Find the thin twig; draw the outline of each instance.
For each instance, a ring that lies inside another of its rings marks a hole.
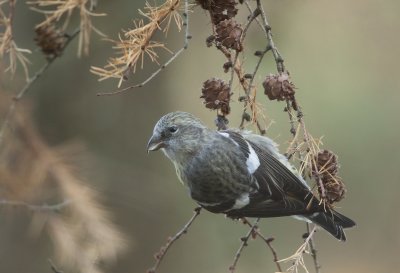
[[[231,73],[229,83],[229,87],[232,91],[232,86],[234,78],[235,73],[235,69],[237,62],[239,54],[239,53],[240,52],[236,51],[233,63],[232,62]]]
[[[262,61],[265,54],[265,53],[269,51],[270,49],[269,45],[267,45],[266,49],[263,51],[259,57],[259,59],[253,72],[247,89],[246,91],[245,89],[246,99],[244,102],[244,108],[242,116],[242,119],[239,128],[243,129],[244,127],[245,118],[245,114],[247,107],[247,106],[252,99],[250,95],[254,79]],[[261,134],[263,135],[265,134],[265,130],[261,128],[260,124],[259,123],[257,119],[256,124],[257,122],[257,126]],[[250,103],[250,107],[252,108],[253,103]]]
[[[142,87],[152,80],[155,76],[156,76],[173,61],[187,48],[184,47],[174,53],[172,57],[158,69],[150,75],[147,79],[140,83],[135,85],[130,86],[114,91],[110,92],[98,93],[95,95],[100,96],[106,96],[115,95],[119,94],[124,93],[129,90]]]
[[[248,20],[244,28],[240,38],[240,44],[242,44],[246,36],[248,30],[253,21],[260,15],[260,11],[261,10],[257,9],[253,11],[252,11],[248,18]],[[234,60],[232,64],[231,77],[229,82],[229,86],[231,89],[232,85],[234,76],[234,69],[233,69],[236,65],[238,59],[239,53],[239,51],[236,51]]]
[[[285,70],[284,61],[281,55],[276,47],[274,42],[272,36],[271,28],[268,22],[267,17],[260,0],[257,0],[257,7],[261,12],[261,16],[263,20],[263,24],[262,26],[258,20],[256,20],[259,25],[263,28],[265,33],[268,40],[268,45],[267,49],[272,51],[276,64],[277,69],[279,73],[283,73]],[[301,128],[304,134],[304,139],[308,147],[310,147],[310,141],[309,136],[306,130],[303,118],[303,114],[299,105],[296,110],[297,114],[297,119],[300,125],[296,131],[294,116],[292,112],[292,108],[289,100],[287,100],[285,109],[288,113],[289,120],[290,126],[290,133],[292,134],[293,138],[294,151],[296,151],[298,144],[296,139],[298,131]],[[315,226],[311,234],[309,224],[307,224],[307,232],[310,234],[305,243],[309,242],[312,257],[313,257],[316,273],[319,273],[320,265],[317,259],[316,251],[312,235],[315,231]],[[322,199],[324,199],[325,193],[324,187],[320,178],[317,178],[319,187],[320,185]],[[246,5],[251,12],[251,8],[248,2],[246,1]],[[302,156],[298,150],[300,156],[300,160],[302,160]],[[262,54],[260,60],[263,56]],[[250,85],[251,88],[251,82]]]
[[[275,45],[272,35],[271,28],[268,22],[266,14],[260,0],[257,0],[257,7],[261,12],[261,16],[263,20],[263,28],[265,32],[271,49],[275,60],[278,72],[281,73],[285,71],[285,68],[283,63],[284,61],[281,55]]]
[[[259,121],[260,120],[256,120],[257,129],[259,130],[260,135],[264,135],[266,134],[266,130],[262,127]]]
[[[240,238],[240,239],[242,242],[234,257],[234,259],[232,264],[229,268],[229,271],[232,273],[235,271],[237,263],[238,263],[239,259],[244,248],[248,245],[248,241],[257,228],[258,227],[258,223],[260,220],[260,218],[257,218],[253,224],[253,225],[250,224],[251,227],[245,236]],[[248,222],[247,219],[242,220]]]
[[[282,269],[278,258],[277,253],[273,246],[272,245],[272,241],[275,239],[272,237],[267,238],[260,232],[259,228],[255,228],[254,231],[258,237],[260,237],[267,245],[271,251],[273,256],[273,260],[276,265],[278,272],[282,272]],[[246,224],[251,227],[253,226],[245,217],[244,220],[245,224]]]
[[[287,99],[287,105],[285,109],[288,113],[290,125],[290,131],[293,136],[292,144],[290,146],[294,152],[286,154],[289,160],[293,154],[298,152],[299,156],[301,162],[305,162],[304,161],[303,157],[298,148],[297,137],[300,127],[304,132],[304,138],[308,147],[309,147],[309,138],[308,134],[305,130],[306,130],[303,119],[302,121],[303,116],[300,110],[300,115],[298,112],[298,119],[299,125],[297,129],[295,127],[295,123],[290,102]],[[319,273],[321,266],[318,261],[317,256],[317,251],[314,245],[314,240],[311,236],[309,243],[316,273]],[[321,189],[321,196],[323,200],[325,194],[325,190],[322,182],[320,178],[318,178],[318,183]],[[308,222],[306,225],[307,233],[310,234],[310,226]]]
[[[261,21],[260,22],[259,18],[255,18],[255,19],[257,23],[260,27],[260,28],[264,30],[263,25]],[[249,1],[245,1],[244,3],[250,12],[252,12],[252,9],[249,3]],[[268,34],[264,31],[263,32],[266,38],[268,38],[267,35]]]
[[[248,76],[244,72],[241,64],[238,59],[240,52],[235,51],[235,55],[232,62],[232,56],[231,51],[224,47],[214,41],[217,49],[221,51],[232,65],[230,78],[229,83],[229,87],[232,88],[234,76],[236,74],[239,81],[245,94],[244,104],[244,108],[241,121],[239,128],[243,129],[245,120],[248,116],[246,113],[248,103],[252,112],[252,116],[251,120],[256,124],[259,131],[261,135],[265,135],[266,131],[261,125],[259,121],[257,120],[254,107],[254,98],[251,98],[250,94],[253,86],[252,85],[254,79],[262,60],[262,58],[268,50],[265,51],[256,66],[253,74],[249,74],[250,81],[246,76]],[[243,43],[245,37],[250,26],[257,18],[261,13],[261,11],[258,7],[253,11],[248,4],[250,15],[248,16],[248,20],[241,35],[240,39],[240,43]],[[216,30],[213,28],[214,34]],[[211,16],[211,10],[210,13]]]
[[[315,270],[316,273],[320,273],[321,264],[320,266],[317,255],[317,250],[315,246],[314,238],[312,236],[309,242],[310,249],[312,258],[313,258]],[[308,223],[306,223],[307,232],[310,233],[310,224]]]
[[[294,120],[289,101],[287,101],[287,109],[289,116],[291,127],[290,131],[293,136],[293,140],[295,147],[294,151],[298,150],[297,151],[301,162],[305,162],[301,153],[299,149],[297,149],[298,145],[297,140],[297,135],[300,129],[300,127],[303,132],[303,137],[308,149],[311,149],[311,144],[310,137],[306,129],[305,124],[303,119],[303,115],[300,107],[298,107],[297,112],[298,123],[299,125],[297,131],[294,127]],[[315,227],[311,232],[310,229],[310,224],[306,222],[306,229],[309,236],[309,244],[311,255],[313,259],[315,271],[316,273],[320,273],[321,266],[318,260],[317,255],[317,251],[315,245],[314,239],[312,235],[315,231]],[[324,186],[320,177],[316,177],[317,183],[320,189],[320,196],[324,206],[325,206],[326,195],[326,191]],[[315,160],[311,160],[312,164],[314,165],[314,169],[316,169],[316,164]]]
[[[308,235],[303,244],[298,248],[294,254],[286,258],[279,260],[279,262],[290,262],[293,264],[285,271],[290,272],[298,272],[298,266],[301,266],[307,273],[309,272],[306,267],[305,264],[303,255],[304,253],[308,253],[307,248],[309,245],[311,239],[316,231],[317,226],[315,225],[311,231],[311,232],[306,235]]]
[[[188,0],[185,0],[183,17],[184,17],[183,27],[184,26],[185,26],[185,30],[184,43],[183,47],[174,53],[169,60],[162,65],[146,79],[142,82],[138,84],[126,87],[122,89],[116,90],[111,92],[97,93],[97,96],[107,96],[120,94],[130,90],[133,89],[142,87],[152,80],[155,77],[164,69],[178,57],[181,53],[187,49],[189,45],[189,41],[192,37],[189,33],[189,7]]]
[[[294,139],[296,135],[295,121],[293,117],[292,108],[289,100],[286,100],[286,106],[285,111],[287,111],[289,119],[290,127],[290,132],[293,136]]]
[[[270,50],[270,46],[268,44],[264,50],[263,50],[259,56],[259,60],[257,62],[254,70],[251,77],[248,88],[246,91],[246,95],[249,96],[250,96],[251,87],[252,87],[254,80],[255,76],[257,73],[263,59],[265,54]]]
[[[311,149],[312,145],[309,133],[307,132],[302,112],[300,107],[298,107],[297,115],[298,119],[298,121],[303,131],[304,139],[306,143],[308,148]],[[326,191],[320,175],[317,174],[315,178],[316,178],[317,183],[320,188],[320,193],[321,201],[324,205],[325,207],[326,197]],[[316,170],[318,170],[317,164],[314,158],[311,162],[313,166],[312,167]]]
[[[26,202],[21,201],[7,200],[4,199],[0,200],[0,206],[2,205],[13,206],[17,206],[24,207],[30,210],[37,212],[47,212],[51,211],[55,212],[59,211],[70,204],[73,201],[69,200],[64,200],[63,202],[51,205],[44,204],[42,205],[36,205],[30,204]]]
[[[164,257],[170,248],[182,235],[187,233],[188,230],[194,221],[198,216],[200,214],[201,208],[202,207],[198,207],[194,209],[194,213],[190,220],[185,224],[183,228],[176,233],[173,237],[169,237],[166,244],[160,248],[159,252],[155,254],[155,257],[156,261],[152,268],[151,268],[146,272],[151,273],[155,273],[162,261]]]
[[[228,61],[231,65],[231,71],[229,83],[229,87],[231,90],[235,73],[241,86],[244,91],[245,95],[240,101],[244,101],[244,108],[241,121],[239,128],[244,129],[244,122],[252,120],[257,127],[261,135],[265,135],[266,131],[258,120],[256,107],[254,106],[255,102],[255,93],[253,97],[250,96],[253,87],[252,82],[253,84],[254,79],[262,60],[263,55],[269,50],[262,53],[262,56],[256,66],[253,74],[245,74],[241,63],[239,59],[240,52],[236,50],[234,58],[232,55],[232,51],[214,40],[213,41],[216,47],[219,50],[224,54]],[[257,17],[261,14],[261,10],[258,7],[253,11],[246,1],[246,3],[248,6],[250,14],[249,14],[247,22],[241,34],[240,39],[240,43],[242,44],[250,27],[254,20],[258,21]],[[246,112],[248,105],[250,105],[250,109],[252,113],[251,118]],[[215,25],[213,25],[213,32],[215,36]],[[212,17],[212,13],[210,9],[210,14]]]
[[[299,159],[302,165],[303,163],[304,165],[305,161],[302,154],[301,155],[301,151],[302,145],[303,147],[305,143],[304,141],[299,143],[298,138],[300,131],[301,128],[299,124],[298,124],[296,130],[295,128],[295,133],[292,138],[287,148],[285,155],[289,161],[297,152],[299,155]],[[302,173],[303,175],[303,172],[299,172]],[[292,113],[288,114],[291,115],[291,114]]]
[[[4,120],[0,128],[0,148],[2,144],[6,128],[8,128],[9,124],[16,109],[18,101],[22,99],[31,88],[34,83],[48,70],[51,65],[59,56],[55,56],[48,58],[46,63],[30,78],[27,81],[24,87],[18,92],[16,96],[14,96],[10,105],[8,109]],[[73,39],[77,36],[80,31],[78,27],[72,34],[68,36],[65,44],[63,48],[63,51]]]
[[[251,89],[255,76],[258,71],[260,65],[262,61],[264,56],[271,48],[270,43],[269,43],[265,49],[259,55],[259,59],[253,72],[250,81],[248,88],[245,90],[247,97],[249,97]],[[253,11],[250,5],[249,5],[246,0],[246,5],[250,13],[252,14],[250,18],[257,19],[257,16],[260,15],[261,11],[262,10],[258,7]]]
[[[16,101],[20,100],[30,89],[32,84],[39,78],[43,75],[43,74],[50,66],[59,56],[55,55],[54,57],[48,58],[47,63],[40,69],[36,72],[34,76],[31,77],[25,85],[18,93],[13,99]],[[80,32],[80,28],[77,28],[71,35],[67,35],[67,39],[62,50],[63,52],[65,49],[69,44]]]
[[[281,55],[276,47],[272,37],[271,27],[269,26],[265,11],[264,10],[260,0],[257,0],[257,8],[261,10],[261,16],[263,20],[263,28],[267,37],[269,44],[269,46],[273,54],[276,63],[277,69],[279,73],[283,73],[285,70],[284,61]],[[296,140],[297,132],[291,106],[290,102],[287,99],[286,103],[287,103],[285,110],[288,112],[290,127],[290,132],[293,136],[294,146],[295,144],[294,150],[296,150],[298,145]],[[316,271],[316,273],[319,273],[320,265],[317,259],[316,251],[312,235],[315,231],[315,227],[310,234],[310,229],[308,222],[307,224],[307,231],[310,235],[308,239],[311,250],[311,254],[313,258]],[[303,114],[300,107],[298,105],[296,110],[298,121],[304,134],[304,138],[306,142],[308,147],[310,147],[310,141],[309,136],[306,130],[303,118]],[[318,184],[321,189],[321,196],[323,200],[325,196],[325,190],[322,182],[320,178],[318,178]],[[247,7],[250,9],[250,5],[246,2]],[[302,160],[302,156],[299,152],[300,160]],[[260,22],[257,20],[258,24]]]

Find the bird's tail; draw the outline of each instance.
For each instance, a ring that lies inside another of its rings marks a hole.
[[[336,238],[342,241],[346,241],[346,237],[343,228],[350,228],[356,225],[354,221],[347,217],[333,210],[329,210],[331,211],[313,213],[315,214],[304,216],[316,224],[322,227]]]

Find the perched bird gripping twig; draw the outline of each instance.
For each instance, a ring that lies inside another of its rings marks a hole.
[[[294,216],[313,222],[326,230],[339,240],[346,241],[343,229],[353,227],[355,222],[334,210],[324,207],[301,176],[283,155],[279,153],[276,143],[268,138],[245,131],[233,130],[216,131],[208,128],[197,118],[191,114],[183,112],[173,112],[162,117],[155,126],[153,134],[148,143],[147,150],[152,151],[161,149],[174,164],[178,176],[182,183],[189,188],[190,195],[197,203],[207,210],[214,213],[223,213],[232,218],[251,217],[267,217]]]

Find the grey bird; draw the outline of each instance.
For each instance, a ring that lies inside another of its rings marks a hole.
[[[197,118],[190,113],[182,112],[172,112],[162,117],[155,126],[147,147],[148,151],[162,150],[175,166],[177,175],[182,183],[188,187],[191,196],[200,206],[213,213],[222,213],[232,218],[253,217],[261,218],[287,216],[296,216],[319,225],[339,240],[345,241],[346,237],[343,229],[355,226],[355,222],[334,210],[324,207],[301,176],[283,155],[279,153],[276,143],[269,138],[244,131],[232,129],[221,131],[216,131],[208,128]]]

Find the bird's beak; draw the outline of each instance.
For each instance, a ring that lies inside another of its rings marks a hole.
[[[161,148],[165,147],[165,143],[161,140],[161,137],[157,135],[153,135],[150,139],[147,146],[147,152],[149,153],[151,151],[156,151],[160,149]]]

